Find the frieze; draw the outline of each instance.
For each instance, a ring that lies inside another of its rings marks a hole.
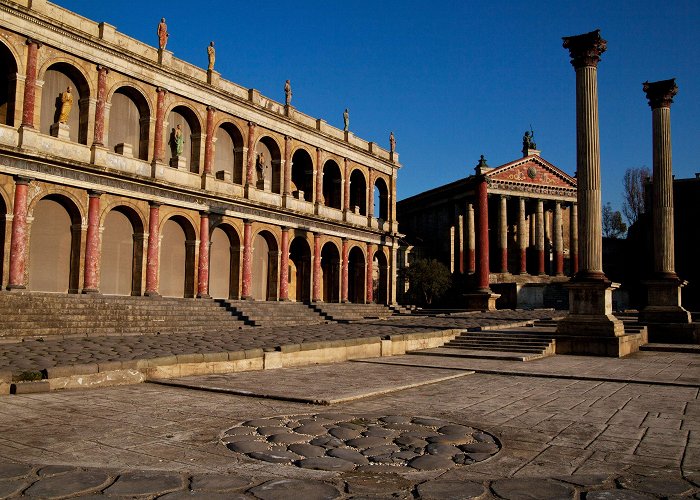
[[[577,188],[565,188],[554,186],[547,186],[539,184],[520,183],[516,182],[510,182],[499,179],[493,179],[493,188],[498,188],[510,190],[518,192],[523,192],[537,194],[546,194],[565,197],[576,197]]]
[[[552,186],[570,187],[571,183],[566,181],[566,179],[556,173],[551,171],[545,166],[532,161],[528,161],[518,164],[512,165],[503,169],[501,172],[490,172],[488,176],[495,181],[500,180],[509,180],[524,183],[531,183],[544,184]]]

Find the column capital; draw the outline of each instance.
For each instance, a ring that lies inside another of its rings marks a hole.
[[[579,35],[563,37],[563,47],[569,49],[572,66],[577,69],[585,66],[597,67],[601,54],[606,51],[607,45],[607,41],[602,38],[599,29],[591,32]]]
[[[43,44],[43,43],[35,39],[28,37],[25,41],[25,42],[27,45],[31,45],[33,44],[37,46],[37,48],[41,48]]]
[[[201,218],[207,217],[207,219],[210,215],[210,211],[208,210],[201,210],[199,213]]]
[[[154,201],[149,201],[149,206],[152,208],[160,208],[161,204],[160,202]]]
[[[649,104],[652,109],[663,107],[669,107],[673,102],[673,97],[678,93],[678,87],[675,82],[675,78],[666,80],[651,82],[647,81],[643,83],[643,90],[646,94]]]
[[[210,105],[206,107],[206,110],[209,112],[216,112],[217,110],[218,109],[213,106]]]
[[[96,66],[96,70],[99,72],[103,72],[104,74],[108,74],[110,70],[105,66],[101,64],[97,64]]]
[[[156,92],[158,93],[167,94],[168,92],[168,90],[163,87],[160,87],[160,86],[156,88]]]
[[[104,192],[96,190],[88,190],[88,196],[91,198],[97,198],[101,197],[104,193]]]
[[[256,123],[252,122],[253,121],[248,121],[247,123],[249,128],[254,128],[256,127]]]
[[[19,176],[21,175],[15,175],[17,176],[13,176],[13,178],[15,182],[15,184],[20,185],[28,185],[33,179],[29,177]]]
[[[288,226],[281,226],[281,231],[284,232],[288,232],[291,228]]]
[[[252,225],[253,221],[250,219],[243,219],[243,221],[244,225],[248,225],[248,226]]]

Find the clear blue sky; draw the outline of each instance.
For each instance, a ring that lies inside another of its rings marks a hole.
[[[350,129],[359,137],[388,146],[389,131],[394,131],[403,168],[399,172],[398,199],[470,175],[481,153],[493,167],[520,157],[522,133],[532,125],[542,156],[572,175],[575,170],[575,74],[560,38],[600,28],[609,45],[598,68],[603,199],[621,207],[622,177],[626,168],[652,165],[651,114],[640,83],[676,77],[680,90],[671,109],[674,171],[678,178],[691,177],[700,170],[695,148],[700,142],[700,0],[609,0],[522,2],[493,0],[488,2],[348,1],[319,0],[287,2],[260,0],[254,2],[199,0],[97,2],[93,0],[57,0],[58,4],[91,19],[108,22],[127,35],[157,46],[155,31],[161,17],[166,17],[170,35],[168,46],[175,56],[206,68],[206,45],[214,39],[217,50],[216,69],[227,79],[282,101],[284,80],[292,80],[294,105],[301,111],[342,128],[342,110],[350,108]]]

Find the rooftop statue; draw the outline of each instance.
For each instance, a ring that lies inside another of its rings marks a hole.
[[[215,52],[214,43],[212,40],[207,48],[208,60],[208,71],[213,71],[215,62]]]
[[[160,50],[165,50],[167,43],[169,34],[167,30],[167,25],[165,22],[165,18],[162,17],[157,29],[157,33],[159,41],[159,46]]]

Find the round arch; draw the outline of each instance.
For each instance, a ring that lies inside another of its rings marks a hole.
[[[326,206],[340,210],[342,207],[342,176],[340,166],[333,160],[331,159],[326,161],[323,167],[323,199]]]
[[[171,107],[168,114],[167,141],[170,153],[170,158],[169,163],[172,168],[183,168],[188,171],[198,173],[200,164],[201,138],[202,122],[201,118],[196,111],[192,109],[189,105],[181,103],[177,103]],[[179,154],[178,141],[178,135],[182,135],[182,147],[181,154]]]
[[[321,253],[321,280],[322,300],[325,302],[340,302],[340,286],[341,264],[340,252],[336,244],[332,241],[328,241],[322,246]]]
[[[278,142],[272,137],[268,135],[264,135],[259,138],[255,147],[255,156],[254,160],[255,166],[255,179],[256,187],[261,190],[270,191],[274,193],[281,194],[281,181],[282,177],[281,158],[281,152]]]
[[[377,219],[388,220],[389,194],[387,183],[383,178],[379,177],[376,180],[373,187],[374,191],[374,205],[373,214]]]
[[[312,155],[304,148],[297,148],[292,155],[291,178],[292,185],[291,188],[293,196],[299,199],[304,200],[309,202],[313,201],[313,192],[314,180],[313,176],[314,166]]]
[[[301,302],[307,302],[311,300],[311,290],[312,284],[311,277],[312,273],[311,250],[311,246],[306,236],[298,235],[292,241],[289,247],[289,299]]]
[[[125,144],[131,146],[132,156],[142,160],[147,160],[149,151],[149,136],[151,112],[150,102],[139,88],[129,85],[123,85],[114,89],[108,101],[111,105],[109,113],[108,134],[108,148],[114,152],[128,153],[129,148],[124,148]]]
[[[251,294],[254,300],[277,300],[279,248],[277,240],[274,234],[265,228],[254,234],[251,267]]]
[[[365,253],[361,247],[356,245],[349,248],[348,259],[348,301],[354,303],[365,303],[366,296],[365,289],[366,284],[365,273]]]
[[[209,286],[209,294],[214,298],[231,298],[236,299],[240,298],[240,274],[241,252],[241,240],[240,235],[236,228],[227,222],[223,222],[214,225],[211,229],[210,241]]]
[[[89,106],[89,100],[92,94],[88,76],[80,69],[67,59],[52,60],[39,72],[39,79],[44,81],[41,91],[40,131],[47,135],[61,136],[61,128],[57,125],[62,108],[61,99],[62,94],[70,87],[73,98],[73,104],[67,119],[68,135],[71,141],[87,145],[88,140]]]
[[[243,154],[244,150],[244,136],[236,124],[231,121],[222,121],[216,128],[215,136],[214,159],[213,171],[218,179],[225,180],[229,180],[237,184],[243,184],[244,174]]]
[[[101,239],[100,274],[100,291],[107,295],[140,295],[143,272],[143,237],[144,227],[141,215],[133,207],[117,203],[104,213],[101,223],[102,235]]]
[[[171,297],[194,297],[195,258],[196,242],[197,235],[195,227],[190,218],[180,214],[172,214],[160,223],[160,236],[161,240],[160,247],[159,270],[160,275],[159,284],[159,291],[161,295]]]
[[[0,42],[0,68],[2,68],[0,75],[0,124],[14,126],[16,105],[17,99],[16,85],[18,70],[17,58],[12,49],[4,43]]]
[[[374,253],[373,260],[372,276],[373,290],[373,296],[376,303],[381,304],[388,305],[389,289],[389,282],[388,278],[389,274],[388,269],[388,260],[382,246]]]
[[[367,215],[367,182],[364,172],[360,169],[352,169],[349,179],[350,184],[349,189],[350,197],[349,204],[350,210],[361,215]]]

